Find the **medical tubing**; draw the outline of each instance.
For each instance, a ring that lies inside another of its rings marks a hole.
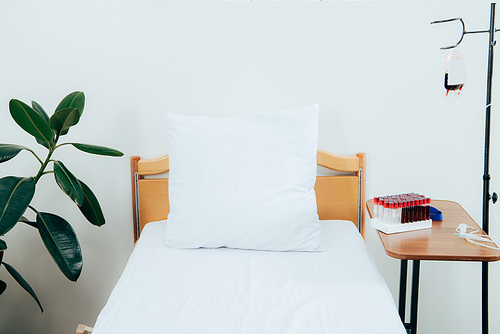
[[[471,227],[465,224],[461,224],[456,228],[456,232],[455,235],[462,237],[468,242],[474,244],[484,247],[496,250],[500,250],[500,249],[497,245],[493,240],[493,238],[497,238],[495,237],[487,235],[476,235],[473,233],[478,233],[479,231],[480,230],[476,229],[469,233],[467,233],[467,229]],[[484,243],[486,242],[491,243],[492,243],[496,246],[491,246]],[[465,229],[463,230],[460,229],[461,225],[465,225]]]

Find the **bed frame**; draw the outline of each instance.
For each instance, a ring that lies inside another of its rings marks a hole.
[[[318,165],[337,172],[342,172],[342,175],[318,176],[315,186],[319,219],[324,220],[331,220],[335,219],[352,221],[358,228],[364,238],[364,231],[365,179],[366,153],[359,153],[354,156],[342,156],[333,154],[318,149],[317,160]],[[150,177],[152,176],[169,172],[169,164],[168,155],[154,159],[142,159],[136,156],[131,157],[131,173],[133,204],[134,243],[138,239],[143,228],[148,222],[166,219],[169,212],[168,189],[168,177]]]
[[[366,153],[359,153],[354,156],[345,156],[337,155],[318,149],[317,158],[317,165],[339,173],[326,176],[317,176],[315,187],[319,219],[324,220],[348,220],[354,222],[364,239],[365,233],[365,214],[364,210],[365,204],[365,185]],[[168,178],[165,173],[169,172],[169,162],[168,155],[153,159],[142,159],[138,156],[130,157],[132,190],[134,243],[137,241],[144,226],[150,222],[166,219],[169,212],[168,189]],[[79,325],[75,334],[88,334],[92,333],[92,328],[84,325]]]

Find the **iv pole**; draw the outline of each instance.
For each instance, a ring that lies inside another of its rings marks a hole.
[[[488,59],[487,82],[486,104],[485,131],[484,167],[483,180],[483,206],[482,215],[483,229],[488,235],[489,231],[489,202],[492,197],[489,192],[490,181],[489,166],[490,135],[491,113],[491,97],[493,70],[493,55],[496,42],[494,38],[495,30],[495,3],[492,2],[490,12],[489,46]],[[482,287],[483,291],[482,302],[482,333],[487,334],[489,325],[488,316],[488,287],[489,283],[488,266],[488,262],[482,262]]]
[[[489,30],[479,31],[466,31],[464,21],[460,18],[451,19],[431,22],[431,24],[451,22],[452,21],[460,21],[462,25],[462,36],[456,45],[440,48],[444,50],[453,48],[459,45],[466,34],[489,33],[489,48],[488,57],[487,80],[486,103],[485,132],[484,161],[483,188],[482,228],[488,235],[489,231],[489,203],[491,199],[494,204],[498,198],[497,193],[490,194],[490,182],[491,178],[489,172],[490,135],[491,113],[491,100],[493,69],[493,64],[494,46],[496,45],[495,36],[495,32],[500,30],[495,30],[495,9],[496,3],[491,3],[490,14],[490,25]],[[488,262],[482,262],[482,334],[488,334],[488,329]]]

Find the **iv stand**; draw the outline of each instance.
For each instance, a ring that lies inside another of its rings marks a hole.
[[[484,232],[489,233],[489,201],[496,203],[498,196],[496,193],[490,194],[490,182],[491,178],[489,172],[490,135],[491,113],[491,98],[493,71],[493,64],[494,46],[496,45],[495,36],[495,32],[500,30],[495,30],[495,9],[496,3],[491,3],[490,14],[490,25],[489,30],[479,31],[466,31],[464,22],[461,18],[457,18],[431,22],[431,24],[451,22],[452,21],[460,21],[462,25],[462,36],[456,45],[440,48],[444,50],[453,48],[459,45],[466,34],[489,33],[489,48],[488,57],[487,80],[486,103],[485,136],[484,157],[483,190],[482,226]],[[482,334],[488,334],[488,329],[488,262],[482,262]]]

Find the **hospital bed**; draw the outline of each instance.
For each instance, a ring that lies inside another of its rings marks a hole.
[[[366,154],[362,153],[351,156],[340,156],[318,149],[317,156],[318,174],[314,188],[326,251],[315,252],[277,252],[226,248],[204,249],[176,249],[165,246],[165,219],[169,213],[168,186],[169,156],[153,159],[142,159],[136,156],[131,158],[131,174],[133,203],[135,247],[120,278],[93,328],[82,325],[78,327],[77,334],[170,333],[267,333],[271,334],[302,333],[385,333],[405,333],[391,295],[364,243]]]

